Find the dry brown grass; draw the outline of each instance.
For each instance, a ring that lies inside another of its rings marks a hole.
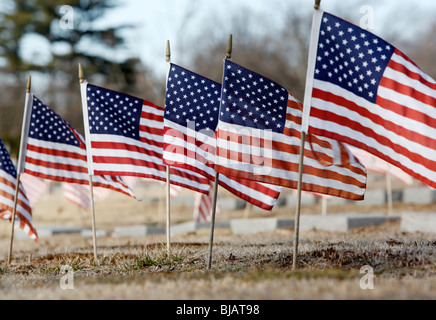
[[[298,269],[292,270],[293,244],[293,229],[285,229],[253,235],[235,235],[228,229],[215,229],[212,269],[207,271],[209,230],[203,229],[191,234],[172,236],[172,252],[167,254],[165,234],[139,238],[116,238],[108,236],[98,238],[98,263],[94,262],[92,239],[73,234],[41,238],[38,245],[27,239],[16,238],[14,242],[14,257],[12,265],[8,266],[0,260],[0,299],[209,299],[254,299],[259,300],[280,299],[436,299],[436,236],[432,234],[401,232],[399,222],[392,222],[381,226],[361,228],[345,233],[310,231],[300,233]],[[164,203],[157,201],[136,202],[121,195],[113,194],[108,201],[96,203],[97,228],[110,230],[119,225],[144,224],[164,225]],[[91,227],[90,212],[79,210],[55,194],[44,198],[34,209],[35,225],[65,225]],[[362,290],[359,284],[363,275],[359,269],[365,265],[371,266],[374,271],[374,290]],[[192,220],[192,211],[185,205],[172,205],[172,223]],[[74,272],[74,290],[63,290],[60,286],[62,266],[70,266]],[[0,256],[6,257],[9,244],[10,225],[3,222],[0,226]],[[329,208],[329,212],[381,212],[384,208],[362,208],[352,205],[335,208]],[[251,216],[277,216],[293,218],[295,208],[276,208],[270,213],[256,213]],[[138,189],[136,194],[149,199],[162,197],[163,187]],[[219,213],[217,221],[243,217],[243,210]],[[320,205],[302,209],[303,213],[320,213]]]

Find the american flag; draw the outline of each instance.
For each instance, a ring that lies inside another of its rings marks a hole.
[[[318,40],[312,43],[315,61],[308,63],[314,66],[313,74],[308,75],[308,79],[313,79],[313,87],[310,91],[312,99],[307,99],[310,109],[309,132],[339,140],[369,152],[401,169],[412,176],[436,189],[436,82],[422,71],[403,53],[392,45],[375,35],[354,25],[328,13],[320,11],[315,13],[312,33],[318,35]]]
[[[10,158],[10,156],[2,141],[0,139],[0,219],[8,220],[12,223],[12,217],[14,205],[16,184],[17,182],[17,172],[15,167]],[[33,225],[33,221],[31,207],[22,184],[20,183],[18,195],[15,219],[15,226],[20,228],[36,242],[38,241],[38,236],[36,230]]]
[[[105,174],[127,176],[135,176],[166,181],[166,167],[162,161],[163,143],[163,108],[142,99],[89,84],[85,82],[82,89],[86,94],[86,102],[83,106],[84,113],[89,120],[85,124],[89,133],[89,147],[91,171],[97,174]],[[188,170],[174,168],[170,168],[170,183],[202,193],[207,193],[209,189],[209,181],[204,177]]]
[[[32,95],[32,103],[30,113],[28,128],[28,135],[21,147],[21,154],[25,154],[24,167],[24,172],[44,179],[89,185],[89,176],[87,164],[85,140],[70,124],[46,105],[41,102],[36,96]],[[111,176],[93,176],[93,186],[108,188],[129,196],[135,199],[135,196],[131,190],[123,181],[121,177]]]
[[[220,120],[218,124],[217,153],[217,163],[215,168],[219,173],[280,185],[291,188],[297,188],[298,179],[302,113],[302,105],[287,90],[276,83],[254,72],[244,68],[226,59],[224,70]],[[357,200],[362,199],[366,188],[366,170],[344,145],[332,140],[307,134],[304,152],[302,190]]]
[[[167,85],[164,121],[164,163],[197,172],[206,177],[211,181],[215,181],[215,170],[216,128],[218,123],[221,89],[220,84],[172,63],[169,70]],[[218,184],[237,196],[255,205],[267,210],[271,210],[279,197],[282,187],[270,185],[259,182],[220,175]]]

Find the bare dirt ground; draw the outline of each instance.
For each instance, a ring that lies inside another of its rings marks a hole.
[[[5,262],[9,248],[10,224],[3,221],[0,225],[0,299],[52,300],[115,299],[235,300],[354,299],[393,299],[413,299],[436,300],[436,235],[427,233],[409,233],[401,231],[399,221],[377,226],[358,228],[348,232],[326,232],[314,230],[299,233],[298,269],[292,269],[294,230],[286,229],[252,235],[234,235],[230,229],[215,229],[211,271],[207,269],[209,249],[209,230],[202,229],[194,233],[171,236],[171,254],[166,251],[166,238],[164,234],[138,238],[102,236],[98,238],[98,264],[94,261],[92,239],[78,234],[63,234],[41,239],[37,244],[23,237],[15,236],[12,265],[7,266]],[[145,201],[137,202],[123,195],[113,194],[104,201],[96,202],[96,229],[111,230],[120,225],[165,225],[164,186],[148,187],[134,190]],[[91,211],[85,211],[64,200],[58,191],[44,197],[33,207],[34,223],[37,227],[49,225],[91,227]],[[171,209],[171,223],[192,221],[192,207],[174,200]],[[348,204],[336,207],[329,207],[328,214],[343,212],[386,213],[386,207],[364,207]],[[272,216],[295,218],[295,207],[279,207],[268,213],[252,212],[249,217]],[[244,210],[224,211],[217,215],[217,222],[244,216]],[[402,210],[434,210],[434,206],[418,207],[394,203],[395,214],[400,214]],[[321,205],[302,207],[302,214],[320,213]],[[189,191],[183,191],[180,196],[189,195]],[[221,190],[219,196],[229,196]]]

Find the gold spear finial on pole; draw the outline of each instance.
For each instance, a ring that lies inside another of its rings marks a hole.
[[[314,7],[317,11],[319,8],[321,0],[315,0],[315,5]]]
[[[30,93],[31,89],[31,76],[29,75],[27,84],[26,91],[28,93]]]
[[[232,35],[231,33],[229,37],[228,44],[226,54],[226,59],[231,59],[232,49]]]
[[[81,63],[78,64],[79,72],[79,79],[80,83],[83,83],[84,81],[84,76],[82,68]]]
[[[166,55],[166,62],[170,62],[171,53],[170,48],[170,41],[168,40],[167,39]]]

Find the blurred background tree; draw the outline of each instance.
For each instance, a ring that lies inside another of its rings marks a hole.
[[[147,79],[150,75],[138,58],[118,58],[118,52],[123,49],[124,39],[119,35],[119,31],[133,26],[130,25],[99,26],[96,22],[103,18],[106,12],[116,7],[115,1],[105,0],[70,0],[67,7],[64,0],[21,0],[9,1],[2,1],[2,11],[0,15],[0,84],[2,88],[2,98],[0,102],[0,135],[3,141],[10,146],[11,154],[18,151],[24,105],[25,91],[28,75],[32,75],[32,92],[40,98],[80,131],[83,130],[83,124],[78,77],[78,62],[82,64],[87,80],[123,92],[134,94],[148,87],[150,94],[154,92],[153,79]]]
[[[183,50],[190,50],[192,57],[187,63],[193,70],[218,82],[222,81],[222,68],[229,34],[233,34],[233,47],[232,60],[277,82],[286,88],[297,98],[303,102],[312,15],[311,11],[301,9],[302,5],[297,2],[275,2],[277,14],[275,21],[263,14],[254,12],[252,8],[241,6],[238,11],[230,11],[227,16],[208,16],[201,25],[203,26],[189,44],[185,42]],[[433,60],[436,55],[436,39],[434,35],[436,28],[436,22],[429,23],[424,32],[417,33],[412,37],[405,37],[406,30],[398,27],[398,16],[406,17],[413,22],[422,19],[423,12],[411,5],[401,7],[393,6],[391,12],[386,14],[389,19],[376,19],[376,22],[384,32],[381,37],[396,46],[412,59],[424,72],[436,79],[436,65]],[[350,0],[350,7],[345,6],[341,1],[335,9],[334,13],[346,20],[359,24],[360,14],[359,8],[369,1]],[[285,21],[281,25],[276,21]]]
[[[211,23],[205,25],[211,28],[205,27],[193,42],[195,46],[194,54],[190,63],[195,71],[218,82],[222,82],[223,65],[229,34],[233,36],[232,60],[245,67],[272,79],[292,92],[292,94],[302,101],[305,82],[311,20],[311,15],[302,13],[292,9],[293,6],[284,5],[278,10],[287,23],[282,26],[273,25],[262,16],[254,13],[247,6],[229,17],[227,22],[222,20],[218,17]],[[216,29],[217,25],[225,26],[229,33],[225,34],[222,29]]]

